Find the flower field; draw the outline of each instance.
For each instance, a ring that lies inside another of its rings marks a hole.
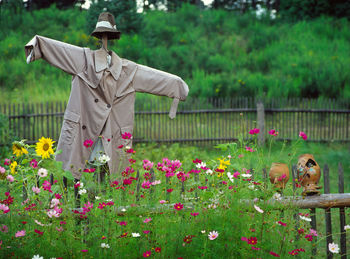
[[[1,162],[0,175],[0,258],[201,258],[289,258],[299,255],[303,258],[311,258],[312,248],[324,239],[325,235],[310,227],[311,216],[308,211],[292,207],[273,207],[266,202],[270,199],[280,200],[281,195],[300,195],[302,189],[298,188],[294,192],[290,181],[283,191],[274,187],[262,174],[262,169],[271,164],[270,152],[258,147],[255,139],[260,129],[253,129],[248,132],[253,136],[253,141],[218,145],[218,150],[214,156],[202,158],[196,155],[179,160],[175,157],[164,157],[153,161],[154,153],[150,150],[140,152],[129,147],[116,147],[124,150],[128,156],[128,165],[117,179],[110,178],[108,174],[104,174],[109,157],[104,154],[95,162],[86,166],[79,181],[74,180],[70,172],[61,170],[61,163],[54,160],[57,151],[52,140],[48,138],[41,138],[36,145],[30,146],[21,141],[14,141],[12,148],[13,154]],[[301,131],[299,141],[289,148],[286,162],[290,165],[296,154],[295,146],[307,139],[307,135]],[[336,241],[328,246],[331,253],[339,253],[339,247]],[[269,151],[274,144],[272,139],[279,134],[271,129]],[[87,140],[82,144],[82,148],[93,148],[93,140]],[[122,138],[132,138],[131,134],[125,134]],[[62,179],[67,178],[66,184]]]

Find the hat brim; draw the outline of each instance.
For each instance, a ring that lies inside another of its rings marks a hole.
[[[109,40],[116,39],[120,39],[121,32],[117,30],[105,27],[97,27],[91,34],[91,36],[93,36],[99,39],[101,39],[103,35],[107,35],[108,39]]]

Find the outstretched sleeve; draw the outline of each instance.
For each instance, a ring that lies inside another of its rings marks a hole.
[[[77,74],[82,71],[85,67],[86,63],[85,53],[84,48],[79,47],[69,44],[41,36],[35,35],[25,46],[25,51],[28,63],[41,58],[45,60],[52,65],[59,68],[68,73],[73,75]]]
[[[172,119],[176,116],[177,106],[180,100],[183,101],[185,100],[188,94],[189,90],[188,85],[179,77],[175,75],[158,70],[145,66],[137,64],[137,69],[133,79],[133,86],[136,92],[143,92],[163,96],[167,96],[174,99],[169,113],[170,118]]]

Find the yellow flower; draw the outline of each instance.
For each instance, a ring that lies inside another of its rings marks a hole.
[[[51,157],[50,156],[50,154],[54,154],[54,152],[52,148],[54,142],[52,139],[48,138],[41,137],[43,138],[39,139],[39,142],[36,143],[36,154],[42,157],[43,159]]]
[[[226,169],[229,164],[230,166],[230,160],[225,161],[225,159],[217,159],[220,161],[220,165],[219,165],[218,169],[221,169],[225,170]]]
[[[16,174],[17,173],[15,169],[16,169],[17,165],[17,162],[15,161],[13,161],[10,165],[11,174]]]
[[[14,141],[13,144],[12,148],[14,156],[15,154],[17,158],[18,157],[24,154],[28,154],[28,152],[26,148],[25,149],[25,144],[21,141],[22,142]]]

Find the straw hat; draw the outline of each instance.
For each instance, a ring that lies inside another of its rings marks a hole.
[[[106,12],[102,12],[99,16],[96,26],[95,30],[90,35],[100,39],[101,39],[103,34],[107,34],[109,40],[114,39],[119,39],[121,34],[121,32],[117,30],[114,17],[112,13]]]

